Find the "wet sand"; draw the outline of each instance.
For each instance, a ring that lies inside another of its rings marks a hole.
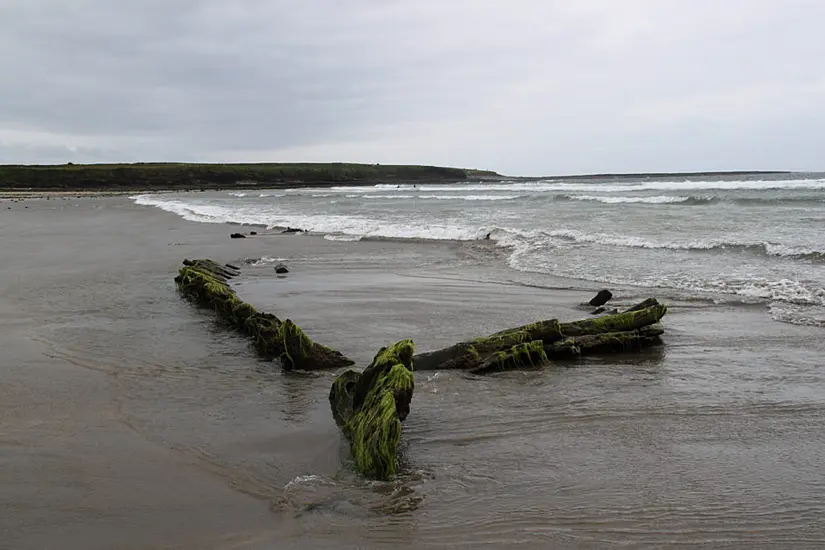
[[[670,298],[664,347],[642,354],[610,359],[589,359],[579,366],[480,378],[457,373],[421,373],[404,433],[402,476],[391,484],[362,481],[348,468],[346,447],[330,415],[326,397],[333,373],[284,374],[274,364],[257,361],[243,338],[217,328],[211,316],[178,299],[172,279],[181,258],[206,257],[233,263],[249,258],[284,259],[293,272],[276,278],[270,264],[248,265],[237,283],[238,294],[258,307],[295,320],[316,340],[337,348],[364,365],[382,344],[409,335],[422,351],[538,318],[577,318],[587,313],[575,305],[589,298],[596,286],[509,271],[488,244],[365,242],[345,243],[298,235],[229,239],[236,226],[191,223],[118,197],[1,203],[0,341],[0,549],[217,548],[628,547],[813,548],[825,545],[825,476],[821,472],[825,446],[825,374],[821,373],[822,329],[773,323],[761,305],[722,306]],[[628,304],[649,294],[636,289],[617,289],[617,301]]]

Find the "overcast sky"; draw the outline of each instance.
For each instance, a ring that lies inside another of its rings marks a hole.
[[[0,0],[0,163],[42,163],[124,161],[334,161],[431,164],[486,168],[513,175],[724,169],[825,170],[825,0],[399,0]]]

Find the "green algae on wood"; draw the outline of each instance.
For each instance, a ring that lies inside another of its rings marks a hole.
[[[529,367],[552,360],[577,358],[589,354],[631,351],[659,343],[662,330],[657,324],[667,311],[666,307],[651,297],[621,313],[612,314],[566,323],[551,319],[501,331],[434,351],[415,355],[414,360],[417,370],[445,370],[454,369],[465,370],[475,373],[483,373]],[[525,363],[515,347],[528,343],[532,346],[537,346],[536,341],[541,344],[543,353],[536,352],[527,357],[533,360]]]
[[[239,299],[233,289],[229,286],[228,281],[240,273],[237,269],[205,259],[199,260],[185,260],[175,280],[178,289],[185,298],[199,305],[213,309],[219,319],[233,328],[253,338],[258,355],[268,359],[278,359],[285,370],[300,369],[305,370],[335,368],[351,365],[351,361],[338,352],[313,342],[296,324],[289,320],[282,321],[274,315],[257,311],[253,306]]]
[[[329,398],[334,418],[349,440],[353,459],[356,469],[365,476],[383,480],[393,479],[397,471],[397,449],[401,434],[401,424],[408,415],[414,388],[413,363],[414,343],[407,339],[381,349],[367,368],[361,373],[349,370],[337,377],[332,385]]]
[[[492,354],[499,351],[506,351],[519,344],[539,340],[546,344],[562,339],[562,334],[560,324],[556,319],[541,321],[505,330],[483,337],[477,338],[467,342],[462,342],[440,350],[419,354],[415,356],[414,360],[417,370],[470,370],[478,368]]]
[[[660,342],[660,335],[664,333],[664,329],[659,325],[651,325],[635,330],[586,335],[574,338],[581,355],[601,353],[612,353],[636,351]]]
[[[483,374],[539,366],[547,362],[548,358],[542,340],[537,340],[515,345],[508,351],[498,351],[488,358],[478,367],[470,371],[474,374]]]
[[[667,306],[658,304],[637,310],[632,310],[616,314],[604,315],[599,317],[561,324],[562,333],[567,336],[580,336],[594,334],[635,330],[657,322],[667,313]]]

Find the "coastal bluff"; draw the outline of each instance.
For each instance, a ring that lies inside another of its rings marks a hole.
[[[0,165],[0,191],[124,191],[233,189],[255,187],[275,188],[284,187],[321,187],[339,185],[373,185],[379,183],[414,183],[418,182],[457,183],[473,179],[499,179],[498,174],[477,170],[430,166],[337,163],[261,163],[227,164],[153,163],[118,164],[70,164],[61,165]]]

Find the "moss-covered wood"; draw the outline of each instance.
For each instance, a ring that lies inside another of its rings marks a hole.
[[[563,335],[574,337],[611,332],[617,332],[632,331],[656,323],[665,315],[667,307],[657,303],[641,309],[632,309],[621,313],[605,315],[598,317],[560,324]]]
[[[256,350],[260,356],[269,359],[278,359],[286,370],[298,369],[305,370],[340,368],[354,363],[338,352],[314,342],[290,319],[282,321],[274,315],[257,311],[253,306],[239,299],[228,283],[229,279],[238,275],[239,271],[231,266],[223,265],[207,259],[197,260],[185,260],[175,281],[179,290],[184,297],[197,304],[214,310],[219,319],[241,332],[253,338]]]
[[[498,351],[487,357],[481,365],[471,371],[475,374],[484,374],[496,372],[537,366],[545,363],[548,359],[545,351],[543,342],[540,340],[533,341],[515,345],[506,351]]]
[[[547,344],[563,339],[560,323],[556,320],[546,320],[498,332],[488,336],[461,343],[440,350],[415,355],[416,370],[438,370],[455,369],[470,370],[479,368],[492,354],[502,351],[507,351],[517,345],[538,340]]]
[[[657,323],[667,313],[667,308],[651,298],[623,312],[563,324],[556,320],[548,320],[506,330],[484,337],[456,344],[443,349],[416,355],[414,361],[417,370],[441,370],[458,369],[480,374],[536,366],[554,359],[570,359],[589,354],[633,351],[658,343],[663,330]]]
[[[406,339],[381,349],[367,368],[361,373],[349,370],[337,377],[332,385],[329,398],[334,418],[349,440],[355,467],[362,475],[383,480],[393,479],[397,471],[397,449],[401,434],[401,424],[408,415],[414,388],[413,365],[412,361],[414,346],[412,340]]]

